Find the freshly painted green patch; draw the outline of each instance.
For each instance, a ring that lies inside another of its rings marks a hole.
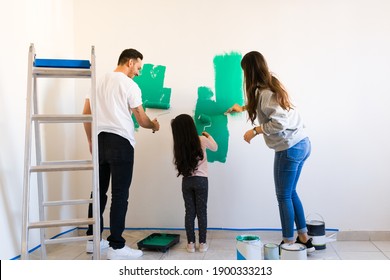
[[[213,61],[215,74],[215,92],[210,88],[202,86],[198,87],[198,97],[194,114],[195,123],[199,134],[206,131],[212,135],[218,144],[219,148],[216,152],[207,151],[209,162],[219,161],[220,162],[226,162],[229,140],[228,119],[224,112],[235,103],[244,104],[242,71],[240,65],[242,54],[235,52],[215,56]],[[166,66],[155,66],[152,64],[145,64],[140,76],[134,78],[134,81],[140,86],[142,93],[142,98],[145,109],[149,108],[168,109],[170,106],[171,88],[164,88],[165,70]],[[139,125],[133,116],[136,129]]]
[[[229,137],[229,133],[227,124],[228,120],[224,112],[235,103],[242,104],[244,103],[242,71],[240,65],[242,57],[240,53],[230,52],[232,53],[215,56],[213,61],[215,73],[215,95],[209,87],[198,87],[198,96],[194,118],[197,129],[200,135],[204,130],[211,134],[218,144],[218,150],[214,152],[207,150],[208,162],[220,161],[218,162],[226,162],[228,150]]]
[[[152,64],[144,64],[142,71],[140,76],[134,77],[134,81],[138,84],[141,89],[142,93],[142,99],[144,108],[168,109],[170,106],[171,88],[164,88],[164,83],[166,67],[160,65],[156,66]],[[134,124],[137,129],[140,126],[133,115]]]

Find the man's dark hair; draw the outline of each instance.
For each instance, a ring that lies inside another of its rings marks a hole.
[[[126,63],[131,59],[133,59],[137,60],[138,58],[142,60],[143,59],[143,55],[138,51],[134,49],[125,49],[121,54],[119,57],[118,61],[118,65],[122,65]]]

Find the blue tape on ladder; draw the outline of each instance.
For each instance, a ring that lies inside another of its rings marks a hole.
[[[34,62],[34,66],[37,67],[61,68],[84,68],[89,69],[91,64],[89,60],[80,60],[60,59],[35,59]]]

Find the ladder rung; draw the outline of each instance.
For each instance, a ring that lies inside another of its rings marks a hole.
[[[78,219],[60,220],[42,221],[38,222],[30,223],[28,227],[29,229],[46,228],[53,227],[72,226],[87,225],[94,224],[95,220],[94,218],[88,218],[86,219]]]
[[[89,160],[85,161],[81,161],[76,160],[72,161],[56,161],[42,162],[41,165],[33,166],[30,167],[30,172],[43,172],[62,171],[68,171],[87,170],[91,170],[93,169],[93,165],[92,161]]]
[[[38,121],[44,123],[72,123],[91,122],[92,120],[92,115],[76,114],[59,115],[49,114],[40,114],[38,115],[33,115],[32,118],[33,121]]]
[[[76,200],[72,200],[54,201],[48,201],[43,203],[43,206],[56,206],[73,205],[88,204],[93,202],[92,199],[78,199]]]
[[[86,241],[91,240],[91,236],[78,236],[74,237],[64,237],[52,239],[47,239],[45,240],[45,244],[55,244],[64,243],[82,241]]]
[[[90,69],[80,68],[57,68],[37,67],[33,67],[33,69],[32,74],[36,77],[47,77],[68,78],[87,78],[91,77],[91,71]]]

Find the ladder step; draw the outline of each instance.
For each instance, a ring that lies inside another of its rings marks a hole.
[[[77,68],[57,68],[37,67],[33,67],[32,74],[36,77],[40,77],[61,78],[90,78],[91,76],[91,70],[89,69]]]
[[[92,122],[92,115],[76,114],[63,115],[45,114],[37,114],[32,116],[32,121],[37,121],[43,123],[75,123],[88,122]]]
[[[93,200],[91,199],[79,199],[75,200],[71,200],[55,201],[48,201],[43,203],[43,206],[57,206],[72,205],[89,204],[93,202]]]
[[[64,237],[52,239],[47,239],[45,240],[45,244],[53,244],[66,243],[70,242],[85,241],[91,240],[91,236],[77,236],[73,237]]]
[[[35,58],[33,65],[33,66],[38,67],[59,68],[79,68],[88,69],[92,66],[89,60],[85,60],[65,59],[58,59],[48,58],[50,59],[44,58]]]
[[[60,220],[42,221],[38,222],[30,223],[28,227],[29,229],[46,228],[54,227],[71,226],[89,225],[95,223],[95,219],[93,218],[87,218],[85,219],[78,219]]]
[[[45,172],[64,171],[68,171],[89,170],[93,170],[93,165],[92,161],[88,160],[73,160],[71,161],[54,161],[42,162],[41,165],[33,166],[30,167],[30,172]]]

